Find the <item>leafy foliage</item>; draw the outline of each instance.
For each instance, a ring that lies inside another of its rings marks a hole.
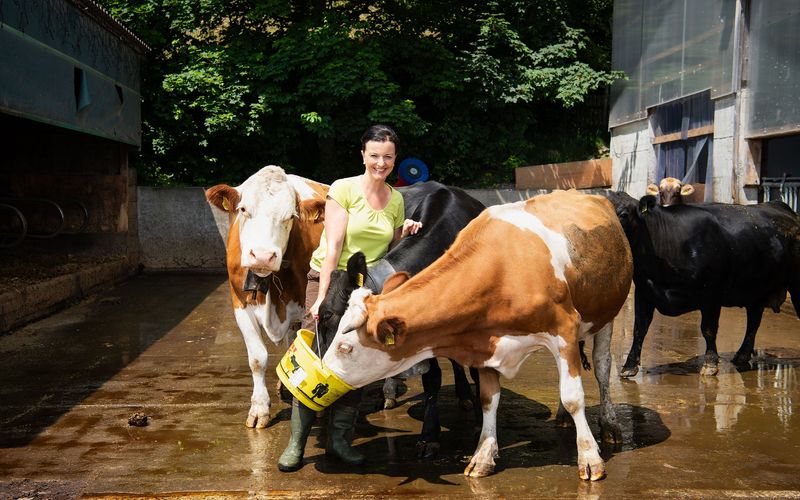
[[[143,147],[136,161],[142,182],[154,184],[209,184],[222,181],[238,183],[264,164],[278,164],[292,172],[327,182],[360,171],[359,142],[362,131],[376,121],[394,126],[401,138],[400,157],[414,156],[425,160],[436,180],[466,186],[511,182],[515,166],[545,162],[584,159],[596,154],[598,141],[605,137],[605,116],[601,108],[598,119],[588,120],[586,96],[602,97],[608,84],[619,75],[609,72],[611,0],[504,0],[380,1],[336,0],[101,0],[104,5],[152,48],[143,67]]]

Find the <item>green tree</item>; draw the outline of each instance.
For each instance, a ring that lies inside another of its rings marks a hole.
[[[359,172],[359,136],[370,123],[381,122],[394,126],[402,139],[400,155],[423,158],[438,181],[467,186],[511,181],[515,165],[584,158],[595,154],[597,137],[606,134],[602,120],[587,125],[582,107],[587,96],[601,91],[617,76],[609,71],[611,0],[455,1],[424,2],[412,0],[379,1],[173,0],[102,0],[112,13],[151,46],[143,73],[143,147],[135,162],[145,183],[209,184],[220,181],[239,182],[263,165],[273,163],[299,174],[326,181]]]

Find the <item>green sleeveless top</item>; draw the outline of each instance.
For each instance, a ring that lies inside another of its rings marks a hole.
[[[348,259],[355,253],[359,251],[365,254],[368,267],[380,259],[387,253],[389,245],[397,228],[402,227],[404,220],[404,205],[402,195],[390,185],[391,197],[384,210],[375,210],[369,206],[360,185],[360,176],[336,180],[329,189],[328,196],[340,204],[348,212],[348,219],[341,256],[337,265],[338,269],[346,269]],[[319,272],[325,257],[327,247],[326,234],[323,229],[319,246],[313,253],[310,264],[311,268]]]

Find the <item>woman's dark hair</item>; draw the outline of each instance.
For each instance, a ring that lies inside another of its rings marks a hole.
[[[389,126],[380,124],[376,124],[367,129],[363,135],[361,141],[362,147],[362,151],[364,151],[366,147],[366,143],[370,141],[380,142],[384,142],[388,141],[394,143],[396,149],[398,146],[399,140],[395,131]]]

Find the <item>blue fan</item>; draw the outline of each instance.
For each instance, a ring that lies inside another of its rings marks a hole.
[[[398,171],[398,175],[406,184],[410,185],[419,182],[423,182],[429,180],[429,171],[427,165],[422,160],[415,158],[407,158],[399,164]]]

